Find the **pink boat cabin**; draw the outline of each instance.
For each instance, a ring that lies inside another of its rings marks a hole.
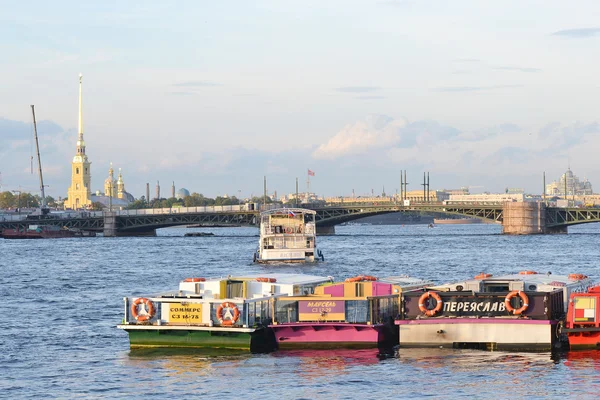
[[[298,349],[365,348],[392,347],[398,343],[397,329],[393,321],[400,311],[400,295],[403,291],[426,287],[432,283],[418,279],[406,277],[393,277],[380,280],[369,275],[361,275],[342,282],[322,285],[315,288],[314,294],[299,296],[278,298],[275,302],[274,323],[269,326],[273,331],[279,349]]]

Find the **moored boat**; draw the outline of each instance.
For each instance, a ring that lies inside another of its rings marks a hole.
[[[352,348],[390,348],[398,344],[398,328],[394,324],[394,319],[400,311],[400,293],[428,286],[431,282],[405,276],[385,278],[380,280],[373,276],[360,275],[353,278],[348,278],[343,282],[329,283],[316,287],[314,294],[300,296],[282,297],[275,300],[275,311],[274,322],[269,326],[273,331],[279,349],[329,349]]]
[[[54,225],[30,225],[25,229],[4,229],[2,232],[2,237],[6,239],[38,239],[61,238],[90,236],[95,236],[95,232],[79,231],[59,227]]]
[[[301,208],[283,208],[264,211],[260,215],[260,234],[258,250],[254,255],[254,262],[263,263],[273,262],[278,263],[307,262],[324,261],[324,257],[320,250],[317,250],[316,239],[316,232],[315,211]]]
[[[222,348],[267,352],[275,350],[277,346],[272,330],[268,326],[273,322],[273,311],[277,300],[289,296],[313,293],[318,285],[331,281],[331,277],[324,277],[296,274],[271,274],[267,277],[256,275],[208,279],[202,278],[188,278],[180,282],[178,290],[149,297],[124,298],[125,306],[125,314],[123,322],[116,327],[128,331],[131,348],[164,347]]]
[[[591,287],[585,292],[572,293],[569,300],[567,316],[565,326],[561,331],[567,335],[570,349],[574,350],[583,349],[600,349],[600,285],[596,285]]]
[[[402,310],[396,322],[399,327],[399,347],[435,347],[520,350],[541,350],[546,351],[563,346],[565,339],[560,332],[560,323],[566,315],[568,300],[571,293],[584,290],[590,285],[590,278],[580,274],[561,276],[549,274],[539,274],[533,271],[523,271],[517,274],[497,276],[482,274],[470,280],[432,287],[420,292],[409,292],[402,294]]]

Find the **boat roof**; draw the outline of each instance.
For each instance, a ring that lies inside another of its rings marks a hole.
[[[554,287],[573,286],[581,285],[583,282],[588,283],[592,280],[586,276],[581,274],[561,275],[555,275],[550,272],[545,273],[515,273],[495,276],[494,275],[484,278],[473,278],[450,283],[446,283],[439,285],[435,285],[436,288],[452,287],[458,284],[464,284],[468,282],[483,282],[483,284],[490,284],[514,281],[521,281],[530,284],[554,286]],[[578,278],[574,278],[573,275],[578,276]],[[531,272],[529,271],[522,271],[525,272]]]
[[[316,214],[316,211],[308,209],[300,208],[278,208],[276,209],[267,210],[262,212],[261,211],[261,215],[270,215],[287,214],[290,212],[302,214]]]
[[[429,280],[425,280],[420,278],[411,277],[407,275],[399,275],[397,276],[393,276],[381,278],[378,280],[379,282],[388,283],[400,286],[409,286],[417,284],[420,285],[433,285],[433,282]]]
[[[232,280],[254,280],[258,278],[273,278],[277,280],[272,284],[292,284],[297,285],[310,284],[333,281],[333,277],[329,276],[326,277],[320,276],[301,274],[277,273],[263,273],[259,274],[237,275],[232,275],[224,277],[207,279],[207,281],[220,281],[225,279]]]

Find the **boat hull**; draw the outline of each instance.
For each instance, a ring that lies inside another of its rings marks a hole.
[[[600,349],[600,331],[596,330],[590,330],[588,329],[584,330],[573,329],[569,330],[566,330],[567,332],[569,344],[571,350]]]
[[[256,262],[261,263],[292,263],[296,262],[300,263],[309,262],[315,262],[316,260],[314,254],[315,254],[314,249],[304,250],[280,250],[276,249],[272,250],[267,250],[263,249],[262,252],[259,252],[256,257]]]
[[[295,323],[270,326],[274,333],[278,348],[283,350],[294,349],[350,349],[369,348],[392,347],[397,344],[398,339],[396,327],[389,325],[375,325],[340,323]]]
[[[269,352],[275,350],[274,338],[271,331],[267,329],[247,329],[241,330],[216,328],[212,329],[196,329],[189,327],[182,329],[170,329],[166,327],[149,326],[145,329],[139,326],[125,325],[118,325],[118,327],[128,332],[131,349],[155,348],[191,348],[244,350],[254,352]]]
[[[215,332],[205,331],[166,331],[144,330],[137,330],[133,331],[129,331],[130,345],[131,349],[161,347],[190,348],[221,348],[245,350],[250,350],[250,335],[247,333],[234,333],[220,334]]]
[[[492,350],[524,350],[547,351],[560,346],[558,331],[558,320],[539,320],[476,318],[442,318],[440,319],[406,320],[395,321],[399,326],[399,343],[400,347],[474,348]]]

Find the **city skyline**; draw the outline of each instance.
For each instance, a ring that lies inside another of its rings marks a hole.
[[[544,170],[548,182],[558,179],[569,166],[577,175],[596,183],[600,178],[594,150],[600,143],[600,124],[594,101],[600,90],[594,78],[599,55],[591,50],[600,42],[600,30],[596,21],[600,6],[588,0],[575,8],[563,2],[455,2],[405,1],[302,3],[259,2],[251,4],[181,4],[186,14],[153,1],[137,5],[112,5],[60,2],[55,5],[7,5],[0,17],[5,61],[0,70],[12,79],[2,84],[0,123],[0,161],[2,191],[22,188],[37,194],[37,175],[31,175],[32,131],[28,106],[35,103],[44,176],[53,197],[66,196],[77,137],[77,78],[80,72],[86,76],[83,108],[87,150],[92,166],[92,191],[101,190],[111,162],[122,167],[131,193],[137,198],[145,194],[145,183],[166,182],[212,197],[219,195],[262,195],[262,178],[267,175],[269,192],[294,193],[296,176],[303,192],[307,169],[317,172],[310,190],[324,196],[380,192],[383,186],[392,194],[399,185],[400,170],[408,170],[409,189],[419,189],[423,171],[431,172],[431,189],[483,186],[485,191],[500,192],[506,187],[521,187],[532,193],[542,193]]]

